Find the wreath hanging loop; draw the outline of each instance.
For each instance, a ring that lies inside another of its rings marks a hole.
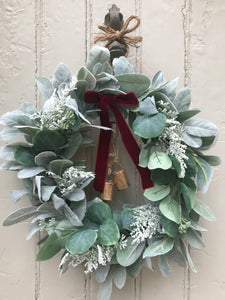
[[[142,36],[127,36],[130,32],[135,31],[140,24],[140,19],[139,17],[135,15],[131,15],[125,22],[121,30],[115,30],[112,28],[108,26],[104,25],[98,25],[98,28],[105,32],[96,36],[94,39],[94,43],[96,43],[100,41],[107,41],[105,47],[109,48],[109,47],[113,42],[117,41],[123,45],[125,45],[124,46],[126,50],[125,56],[127,57],[129,53],[129,46],[136,47],[136,48],[140,47],[137,44],[143,40]],[[130,28],[128,28],[132,20],[136,20],[136,24],[134,25]]]

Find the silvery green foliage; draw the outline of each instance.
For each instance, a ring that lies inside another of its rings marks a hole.
[[[93,180],[94,176],[95,175],[91,172],[86,172],[84,166],[73,167],[72,165],[68,166],[69,165],[66,166],[64,171],[60,173],[60,171],[63,167],[61,162],[63,161],[61,160],[57,161],[52,161],[50,167],[51,172],[48,172],[48,175],[53,178],[56,182],[62,196],[67,197],[68,197],[69,200],[74,201],[80,201],[84,199],[85,195],[82,189],[83,188],[91,181]],[[59,166],[56,167],[56,162]],[[60,165],[58,164],[61,163]]]
[[[144,206],[134,210],[133,216],[135,221],[130,225],[134,228],[133,229],[130,234],[133,239],[133,243],[140,243],[144,241],[148,238],[149,239],[158,232],[160,232],[160,212],[158,206]]]
[[[57,66],[52,82],[54,88],[58,88],[62,83],[69,83],[71,80],[71,73],[67,66],[65,64],[61,63]]]
[[[52,80],[42,77],[37,78],[37,85],[45,101],[43,108],[40,112],[31,104],[23,103],[18,110],[7,112],[1,117],[0,123],[6,127],[0,132],[0,138],[8,143],[0,149],[0,157],[8,161],[1,165],[2,170],[18,171],[17,177],[23,181],[24,189],[14,190],[10,194],[14,202],[22,201],[23,197],[28,197],[31,205],[15,211],[4,220],[3,225],[8,226],[33,217],[32,223],[27,234],[27,240],[40,230],[47,232],[47,236],[37,256],[38,261],[50,259],[61,250],[65,250],[59,268],[62,274],[71,266],[75,267],[80,264],[84,264],[86,273],[93,272],[100,285],[98,300],[110,299],[113,284],[118,288],[122,288],[126,282],[127,274],[133,278],[137,276],[143,265],[153,271],[151,257],[158,257],[158,266],[163,276],[168,276],[171,272],[170,261],[174,261],[183,267],[187,266],[196,273],[189,251],[189,246],[203,249],[202,232],[206,230],[198,224],[200,216],[210,221],[216,221],[211,209],[196,197],[196,193],[199,189],[204,193],[208,190],[214,167],[220,163],[219,157],[203,153],[216,143],[218,132],[217,126],[206,120],[193,118],[201,111],[197,109],[190,109],[191,95],[187,86],[177,92],[178,78],[168,82],[164,79],[162,71],[157,72],[151,81],[147,76],[135,73],[133,67],[125,57],[116,58],[109,65],[110,51],[104,47],[94,46],[91,50],[85,66],[81,67],[76,76],[62,63],[58,65]],[[129,116],[129,123],[134,133],[142,139],[142,145],[139,158],[139,166],[151,169],[151,178],[154,182],[154,187],[144,190],[146,205],[137,207],[129,204],[121,211],[114,211],[97,197],[91,201],[87,201],[85,189],[94,178],[94,174],[85,168],[85,163],[77,161],[77,149],[94,144],[88,132],[91,127],[95,130],[111,130],[98,125],[92,125],[92,120],[99,116],[99,108],[95,105],[84,103],[83,98],[86,91],[94,91],[116,95],[133,92],[139,100],[139,105],[130,108],[119,106],[125,118]],[[23,141],[13,141],[17,138],[23,138]]]
[[[154,97],[148,97],[143,101],[142,101],[139,107],[139,112],[142,114],[147,115],[151,116],[149,115],[154,115],[158,113],[158,111],[155,104],[155,100]]]
[[[38,77],[37,80],[37,84],[38,88],[40,91],[44,100],[48,100],[52,95],[54,90],[52,83],[46,78],[42,77]]]
[[[135,73],[133,67],[129,62],[124,56],[120,56],[122,57],[116,58],[113,61],[113,67],[115,76],[126,74],[130,74]]]
[[[165,255],[161,255],[159,256],[158,257],[158,265],[161,272],[164,277],[167,277],[172,271],[172,270],[166,259],[166,256]]]

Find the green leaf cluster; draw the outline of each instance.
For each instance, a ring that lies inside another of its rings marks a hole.
[[[108,205],[102,202],[97,202],[90,205],[87,210],[86,216],[83,222],[84,224],[83,228],[81,228],[79,232],[76,233],[69,238],[66,243],[66,249],[71,253],[82,254],[89,250],[92,245],[96,242],[101,245],[109,246],[117,244],[120,237],[119,229],[116,223],[113,219],[112,212]]]

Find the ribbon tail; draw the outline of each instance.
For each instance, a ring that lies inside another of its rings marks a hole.
[[[141,178],[142,188],[145,189],[155,186],[153,182],[150,178],[151,175],[151,171],[147,168],[143,168],[139,166],[139,159],[140,149],[132,133],[123,116],[119,109],[116,107],[112,107],[117,123],[121,136],[123,143],[133,162],[137,169],[139,173]]]
[[[111,140],[112,132],[111,130],[102,130],[101,128],[99,138],[97,154],[95,168],[95,178],[93,184],[94,189],[102,193],[104,190],[104,185],[106,177],[107,171],[108,159],[110,148],[110,144]],[[101,125],[107,127],[111,128],[111,125],[109,115],[108,107],[106,107],[101,111],[100,115]]]

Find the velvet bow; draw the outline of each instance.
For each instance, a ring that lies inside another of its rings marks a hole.
[[[84,96],[84,102],[91,104],[96,104],[101,111],[100,116],[101,125],[107,127],[112,128],[112,127],[109,115],[109,108],[111,108],[115,116],[116,122],[121,135],[122,140],[125,147],[131,158],[139,173],[141,178],[142,188],[145,189],[153,186],[154,185],[150,178],[151,173],[148,168],[143,168],[139,166],[139,158],[140,150],[138,145],[131,131],[117,105],[120,104],[130,106],[136,105],[139,103],[135,95],[131,92],[127,94],[121,94],[116,96],[111,94],[101,94],[97,92],[87,91]],[[100,135],[98,145],[97,155],[95,167],[95,172],[94,187],[96,191],[103,192],[106,175],[107,171],[108,159],[110,149],[110,145],[112,134],[112,130],[102,130],[101,128]]]

